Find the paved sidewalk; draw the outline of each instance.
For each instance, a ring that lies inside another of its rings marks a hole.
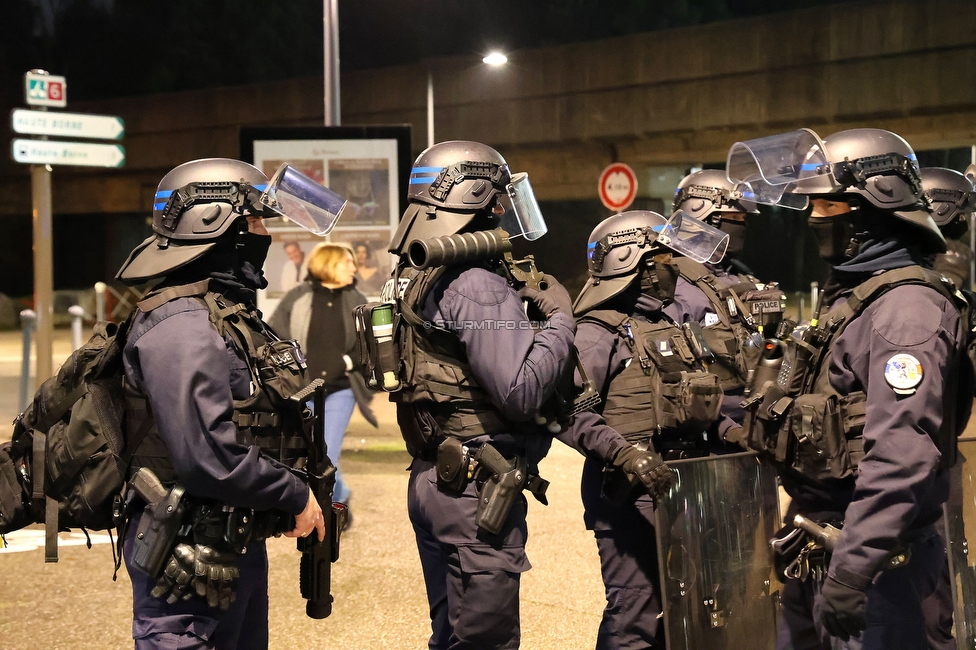
[[[412,530],[405,511],[408,457],[396,427],[393,407],[380,396],[373,402],[381,421],[379,429],[373,429],[356,413],[347,434],[341,464],[354,494],[351,504],[355,517],[354,525],[343,537],[341,556],[333,571],[334,613],[323,622],[306,618],[298,586],[299,555],[291,538],[270,540],[271,648],[326,648],[332,650],[417,649],[426,647],[429,625],[423,581]],[[108,543],[97,543],[89,550],[84,545],[62,546],[59,564],[44,564],[42,548],[0,554],[0,649],[9,650],[130,648],[131,592],[124,568],[112,582],[112,552]],[[544,507],[530,499],[528,553],[534,569],[522,576],[522,648],[529,650],[584,650],[593,648],[604,604],[596,547],[591,534],[583,528],[578,484],[583,458],[557,442],[540,470],[552,483],[549,492],[550,506]],[[0,440],[8,439],[16,407],[20,368],[20,332],[0,332]],[[55,368],[70,351],[70,332],[55,330]],[[30,549],[40,531],[15,534],[18,547]],[[62,539],[77,545],[83,538],[62,533]]]

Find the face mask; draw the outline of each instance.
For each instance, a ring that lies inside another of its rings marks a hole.
[[[270,248],[273,238],[269,235],[262,235],[246,232],[242,234],[238,247],[238,251],[239,257],[242,263],[248,262],[257,270],[262,269]]]
[[[729,235],[729,239],[727,249],[725,255],[728,257],[738,257],[742,252],[744,247],[746,232],[746,223],[743,221],[733,221],[723,219],[718,228],[724,233]]]
[[[853,245],[857,243],[854,237],[854,229],[849,220],[842,217],[812,217],[808,219],[808,224],[817,239],[820,258],[832,264],[838,264],[852,257],[857,251]]]
[[[960,239],[969,229],[968,219],[964,217],[956,218],[956,219],[944,227],[942,229],[943,236],[947,239]]]
[[[641,292],[659,300],[666,305],[673,302],[677,278],[679,274],[678,268],[672,261],[671,254],[659,254],[648,260],[647,265],[641,276]]]

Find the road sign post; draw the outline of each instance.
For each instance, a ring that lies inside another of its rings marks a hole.
[[[51,165],[121,167],[126,159],[124,149],[116,144],[50,141],[47,136],[119,140],[124,132],[124,124],[119,117],[47,111],[48,107],[66,107],[66,79],[62,76],[51,75],[42,70],[31,70],[25,74],[25,101],[30,106],[38,106],[39,110],[15,109],[10,116],[14,133],[39,136],[38,139],[13,139],[11,150],[15,162],[31,165],[32,208],[34,265],[34,299],[36,315],[36,365],[35,386],[39,386],[53,374],[52,352],[53,330],[53,290]]]
[[[636,175],[631,167],[623,163],[613,163],[603,170],[600,177],[598,188],[600,199],[604,206],[617,212],[623,211],[632,204],[637,192],[638,185]]]
[[[34,296],[36,319],[35,349],[36,354],[35,388],[38,389],[43,382],[53,374],[53,263],[51,227],[52,223],[51,170],[47,165],[33,165],[31,169],[32,199],[33,207],[32,213],[34,272]]]

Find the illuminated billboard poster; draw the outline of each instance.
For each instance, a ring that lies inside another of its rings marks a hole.
[[[258,295],[258,307],[269,316],[286,292],[306,279],[308,257],[314,247],[322,241],[343,242],[353,247],[360,270],[357,276],[357,286],[368,298],[377,298],[393,267],[394,259],[386,249],[406,204],[407,181],[412,160],[410,149],[410,126],[287,128],[248,128],[241,131],[241,158],[255,165],[270,177],[282,163],[288,163],[304,174],[328,187],[348,200],[349,204],[333,231],[325,237],[317,237],[284,219],[270,219],[265,221],[273,239],[264,270],[270,286]]]

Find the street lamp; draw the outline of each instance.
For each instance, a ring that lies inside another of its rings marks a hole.
[[[497,67],[507,63],[508,59],[506,55],[500,52],[492,52],[487,55],[482,59],[484,63],[488,65]]]
[[[432,69],[429,62],[427,68],[427,144],[428,148],[434,145],[434,102],[433,79]],[[484,64],[494,67],[498,67],[503,65],[508,62],[508,57],[503,53],[495,51],[488,54],[482,60]]]

